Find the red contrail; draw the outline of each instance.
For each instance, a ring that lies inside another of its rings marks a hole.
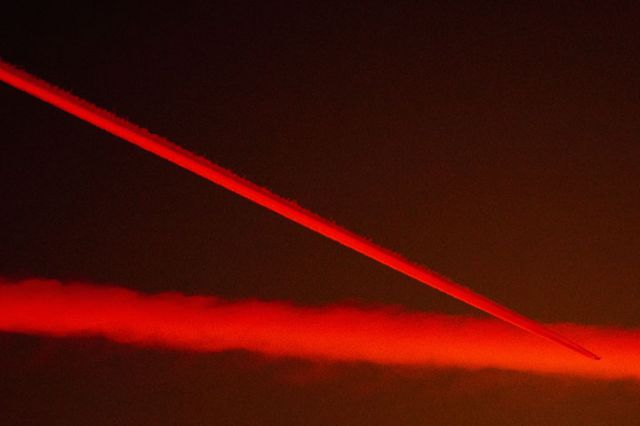
[[[569,375],[605,379],[633,378],[640,381],[640,329],[630,330],[578,325],[556,325],[552,327],[574,334],[603,353],[605,360],[596,364],[585,358],[578,358],[568,351],[556,351],[555,345],[517,330],[493,319],[402,312],[397,308],[372,308],[339,306],[317,307],[299,307],[280,302],[268,302],[253,300],[232,302],[205,296],[185,296],[175,292],[150,295],[121,288],[83,284],[64,284],[51,280],[34,279],[8,284],[0,278],[0,331],[52,336],[101,336],[116,342],[136,345],[208,352],[231,350],[247,350],[267,355],[341,361],[361,361],[387,365],[466,368],[473,369],[495,368],[536,373]]]
[[[286,218],[356,251],[423,283],[505,321],[530,332],[554,341],[590,358],[598,360],[598,356],[578,344],[530,319],[464,287],[422,266],[409,261],[399,255],[341,227],[253,183],[246,180],[223,168],[129,122],[74,96],[0,60],[0,80],[20,90],[44,101],[120,138],[225,188]]]

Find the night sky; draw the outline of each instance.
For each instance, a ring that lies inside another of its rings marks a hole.
[[[541,322],[640,328],[640,59],[640,7],[619,3],[593,7],[575,1],[549,6],[464,2],[416,6],[402,1],[389,6],[328,4],[205,2],[199,5],[106,7],[49,5],[4,12],[0,18],[0,57],[169,139],[301,205]],[[227,298],[287,301],[306,307],[343,303],[483,317],[477,310],[398,274],[16,90],[0,84],[0,220],[0,277],[15,280],[34,277],[121,286],[147,293],[170,291]],[[640,423],[640,386],[637,381],[593,380],[492,370],[402,369],[364,363],[335,363],[268,357],[241,351],[207,354],[120,345],[97,338],[44,338],[5,333],[0,334],[0,423],[11,425],[398,424],[632,425]]]

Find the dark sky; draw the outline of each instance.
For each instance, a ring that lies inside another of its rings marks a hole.
[[[399,1],[394,6],[277,3],[205,2],[198,5],[102,7],[41,6],[3,13],[0,19],[0,57],[208,158],[308,208],[440,272],[539,321],[640,327],[640,214],[640,8],[621,3],[592,6],[573,1],[546,7],[496,3],[419,6]],[[468,306],[414,282],[5,85],[0,86],[0,200],[0,276],[16,279],[38,277],[115,284],[146,292],[175,291],[237,299],[285,300],[303,305],[354,302],[370,305],[397,305],[407,310],[483,316]],[[492,371],[432,370],[410,372],[363,364],[320,364],[297,360],[276,360],[245,353],[203,355],[120,346],[97,339],[47,339],[4,334],[0,338],[0,411],[9,424],[563,424],[639,424],[640,386],[630,382],[603,382]]]

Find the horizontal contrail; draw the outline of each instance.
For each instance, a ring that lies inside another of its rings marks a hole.
[[[52,280],[33,279],[10,284],[0,278],[0,331],[50,336],[101,336],[116,342],[142,346],[161,347],[192,351],[215,352],[230,350],[247,350],[271,356],[299,357],[312,360],[359,361],[389,365],[463,368],[472,370],[490,368],[527,372],[606,379],[640,378],[640,330],[571,325],[552,325],[553,328],[572,333],[603,353],[605,359],[598,363],[554,349],[554,345],[491,319],[403,312],[397,308],[371,308],[338,306],[318,307],[298,307],[286,303],[251,300],[231,302],[208,296],[185,296],[175,292],[149,295],[122,288],[75,283],[65,284]]]
[[[423,266],[411,262],[399,255],[329,221],[253,183],[246,180],[223,168],[131,123],[47,83],[5,62],[0,59],[0,80],[20,90],[44,101],[118,137],[225,188],[286,218],[356,251],[404,274],[496,317],[532,333],[559,343],[583,355],[596,360],[601,358],[563,335],[544,327],[538,323],[436,273]]]

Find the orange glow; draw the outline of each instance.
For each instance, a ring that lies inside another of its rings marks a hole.
[[[231,302],[207,296],[187,296],[176,293],[148,295],[121,288],[81,284],[62,284],[56,281],[34,279],[16,283],[0,282],[0,330],[48,336],[102,336],[116,342],[145,346],[155,346],[194,351],[214,352],[236,349],[243,349],[273,356],[285,356],[342,361],[361,361],[391,365],[452,367],[470,369],[495,368],[549,374],[570,375],[605,379],[626,378],[640,379],[640,365],[637,361],[640,350],[640,330],[636,330],[564,324],[550,326],[555,330],[571,333],[595,348],[605,356],[603,361],[595,363],[585,358],[577,358],[568,352],[558,351],[552,343],[522,333],[495,320],[422,313],[406,313],[397,308],[375,309],[334,306],[318,308],[298,307],[285,303],[250,300]]]
[[[108,132],[233,192],[284,217],[366,256],[403,274],[529,332],[556,342],[592,359],[601,358],[569,339],[516,312],[509,309],[420,265],[409,261],[397,254],[343,228],[269,191],[246,180],[223,168],[133,124],[49,84],[0,60],[0,80],[20,90],[44,101]]]

